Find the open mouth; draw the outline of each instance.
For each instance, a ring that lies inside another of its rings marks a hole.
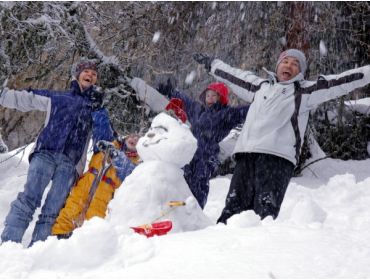
[[[291,75],[291,73],[286,71],[285,72],[284,70],[283,75],[286,76],[290,77]]]
[[[83,80],[86,82],[91,83],[91,78],[84,78]]]

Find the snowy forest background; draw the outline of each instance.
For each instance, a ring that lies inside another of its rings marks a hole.
[[[279,53],[286,48],[298,48],[304,51],[308,59],[307,79],[316,79],[319,74],[332,74],[368,64],[370,60],[370,2],[344,2],[0,2],[0,85],[18,89],[29,88],[45,88],[61,90],[68,88],[71,77],[71,67],[81,56],[100,60],[100,85],[107,94],[106,101],[115,129],[123,134],[135,131],[146,131],[151,115],[145,107],[136,100],[135,93],[126,83],[126,77],[141,77],[153,86],[170,78],[178,87],[194,97],[213,79],[191,57],[196,52],[201,52],[221,59],[231,65],[244,69],[253,70],[262,75],[262,66],[273,71]],[[347,99],[357,99],[369,96],[369,85],[346,97],[325,103],[313,113],[309,124],[311,132],[327,155],[333,158],[350,159],[368,159],[367,144],[370,140],[369,116],[352,111],[343,103]],[[36,112],[24,113],[0,107],[0,125],[2,137],[11,150],[34,141],[44,121],[44,113]],[[242,103],[236,98],[231,98],[231,105]],[[304,150],[304,157],[309,156],[309,150]]]

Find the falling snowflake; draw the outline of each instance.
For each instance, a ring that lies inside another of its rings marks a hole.
[[[279,37],[279,42],[282,46],[286,46],[287,42],[285,36],[280,38]]]
[[[153,36],[152,42],[155,43],[157,43],[160,37],[161,33],[160,31],[157,31]]]
[[[320,40],[319,48],[321,57],[325,57],[327,54],[327,49],[325,44],[323,40]]]
[[[194,71],[190,71],[192,72],[188,74],[185,80],[185,83],[188,84],[192,84],[194,79],[196,75],[196,71],[192,70]]]
[[[241,17],[241,21],[244,21],[245,16],[245,12],[243,13],[242,13]]]

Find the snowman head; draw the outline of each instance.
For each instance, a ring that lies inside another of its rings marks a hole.
[[[180,167],[182,167],[191,161],[196,150],[197,146],[197,141],[192,134],[189,127],[187,125],[163,112],[159,114],[154,118],[148,131],[144,136],[140,138],[137,146],[137,150],[141,159],[144,161],[157,160],[174,164]]]

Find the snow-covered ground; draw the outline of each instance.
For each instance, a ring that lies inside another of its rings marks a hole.
[[[23,244],[5,243],[0,246],[0,278],[188,278],[370,278],[370,160],[358,161],[344,161],[327,159],[318,162],[305,169],[302,176],[291,180],[278,220],[265,219],[262,223],[252,212],[245,212],[231,218],[227,226],[214,224],[202,230],[173,233],[164,236],[149,238],[133,233],[120,234],[119,223],[95,218],[87,222],[68,240],[58,240],[53,236],[45,242],[39,242],[27,250],[34,222],[26,232]],[[0,232],[11,202],[22,188],[25,181],[28,166],[27,151],[23,158],[19,155],[0,164]],[[231,176],[212,179],[209,200],[204,212],[214,223],[221,212]],[[1,161],[15,152],[11,152],[0,156]]]

